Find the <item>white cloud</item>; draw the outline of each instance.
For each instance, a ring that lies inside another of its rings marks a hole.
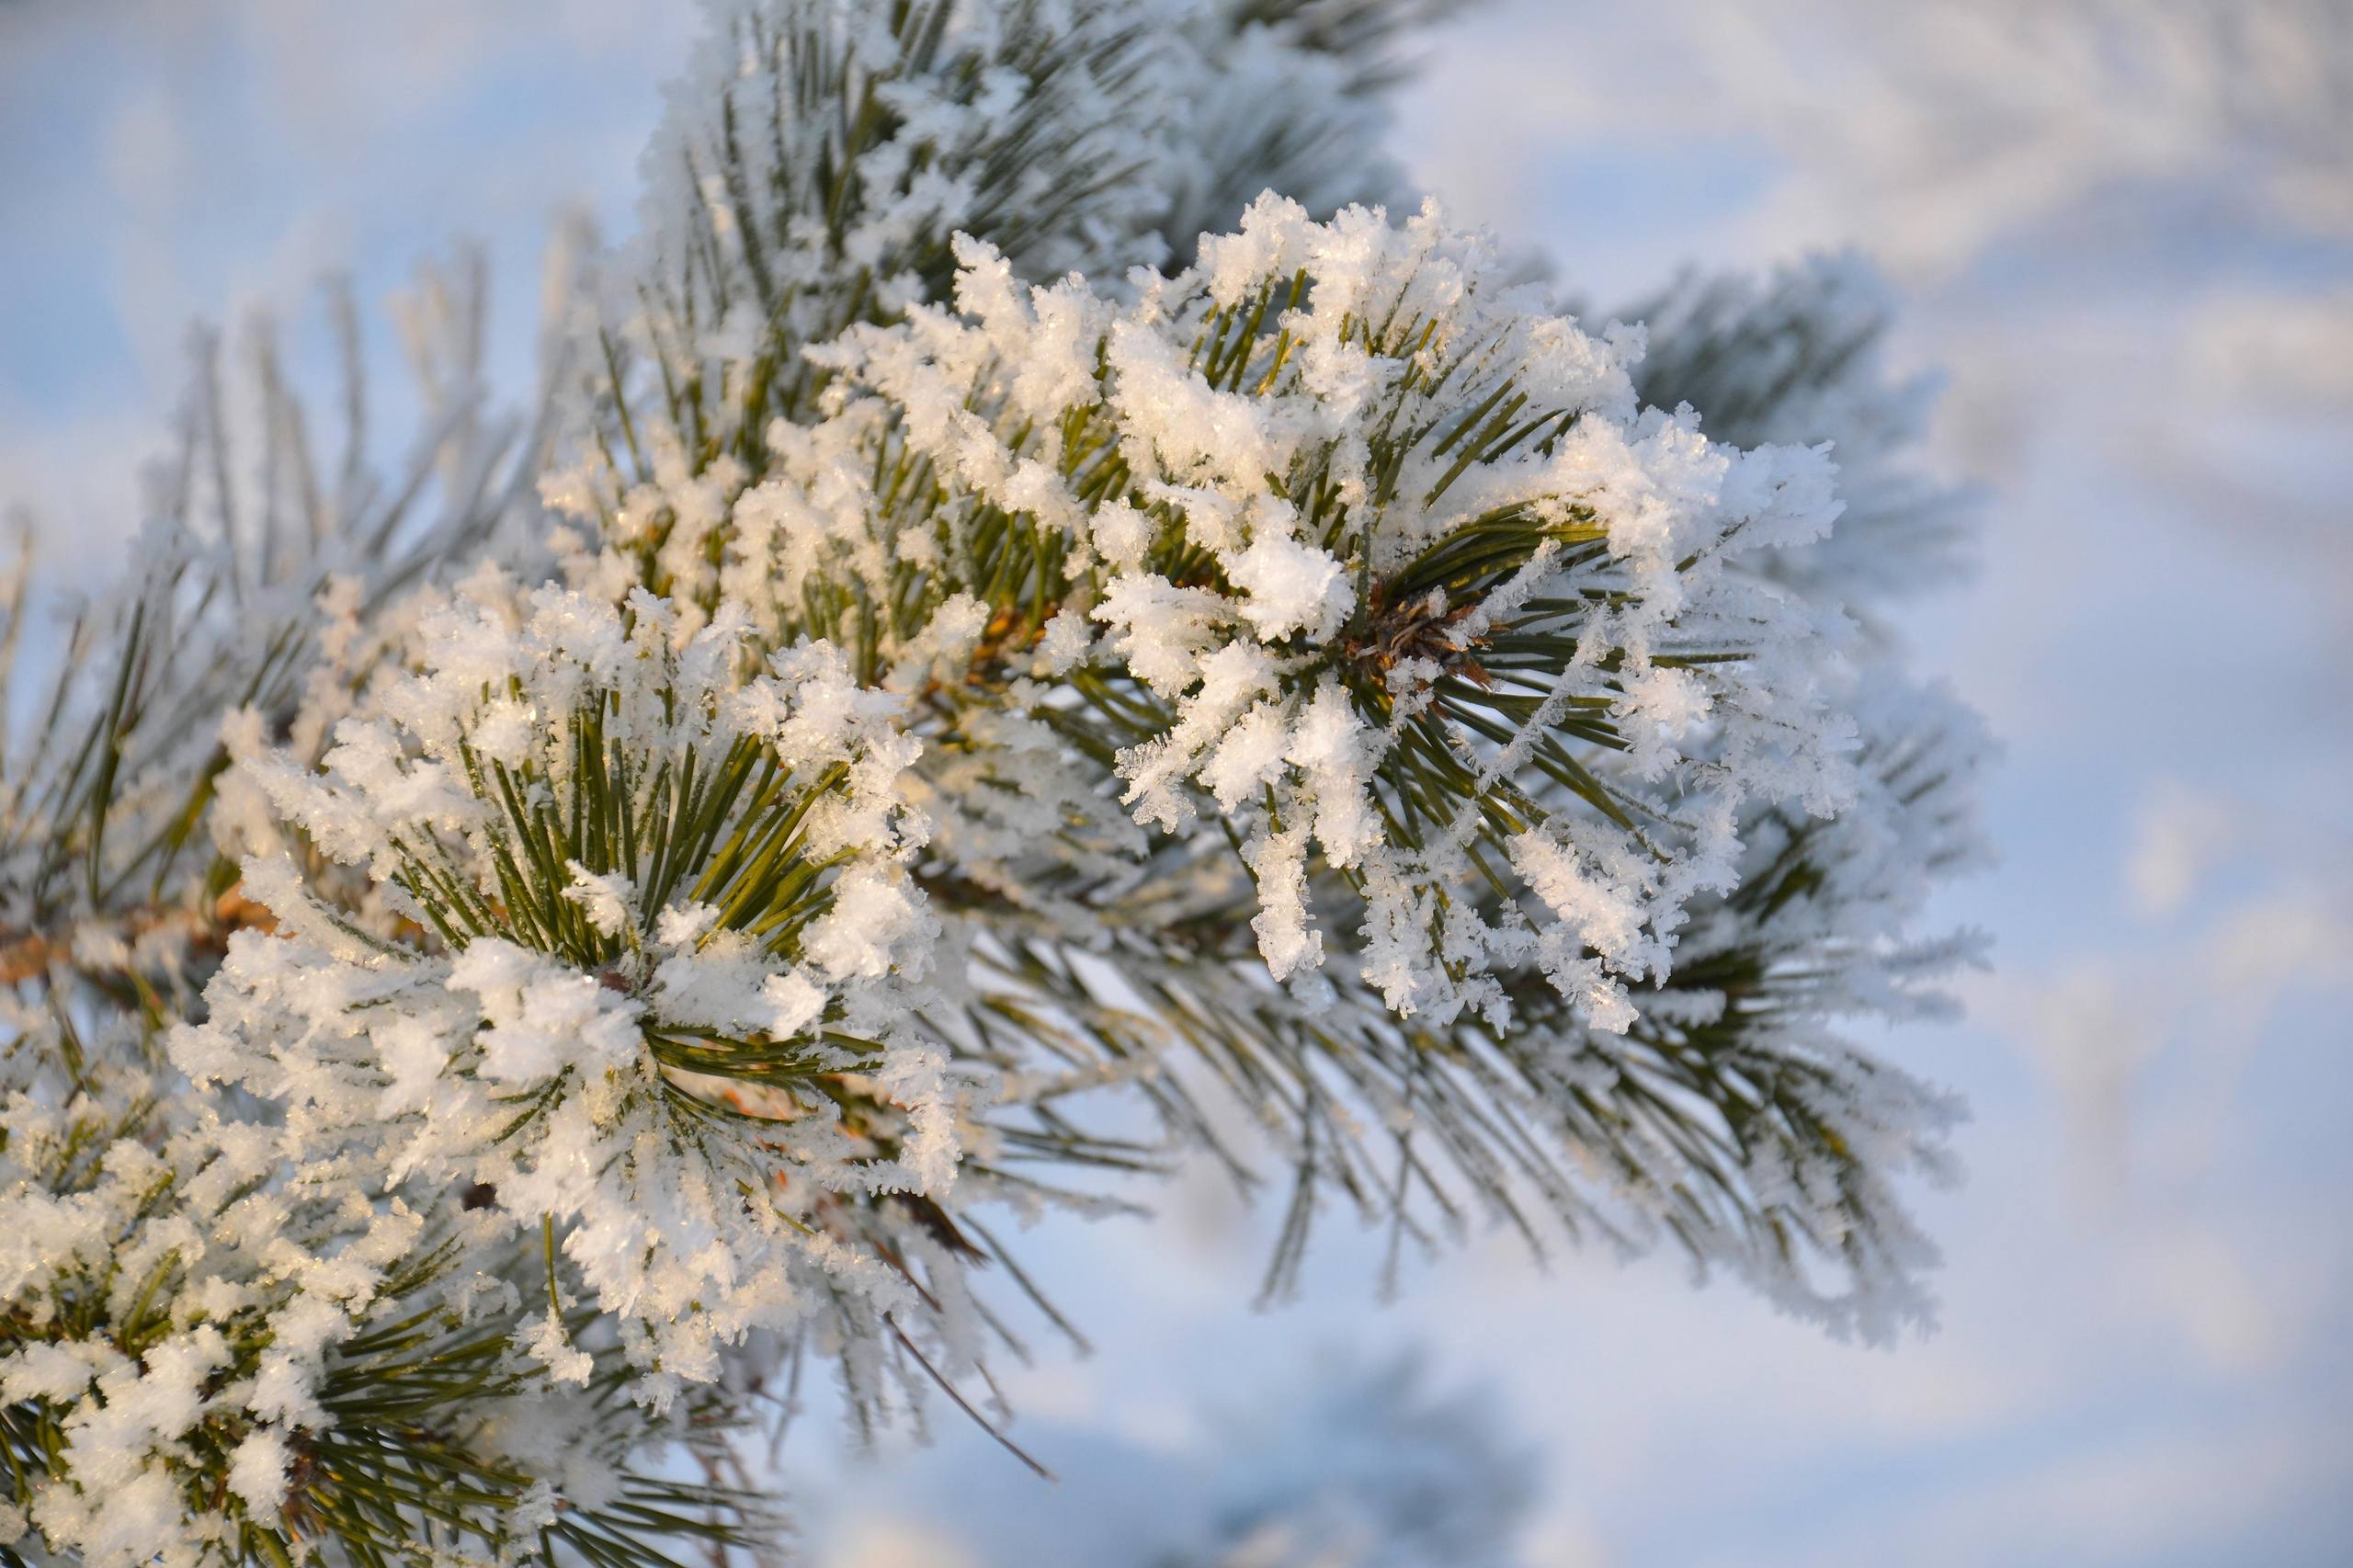
[[[2208,874],[2236,847],[2244,806],[2169,778],[2155,785],[2140,809],[2125,871],[2125,881],[2142,915],[2154,918],[2175,915],[2189,900]]]
[[[2189,328],[2190,384],[2214,398],[2236,403],[2253,399],[2270,408],[2307,408],[2315,403],[2333,410],[2353,403],[2353,287],[2296,290],[2278,286],[2227,290],[2202,305]]]
[[[979,1568],[979,1562],[953,1535],[918,1522],[886,1518],[871,1515],[861,1517],[835,1547],[828,1560],[836,1568]]]
[[[1534,146],[1616,151],[1637,183],[1662,142],[1742,138],[1773,153],[1775,175],[1753,204],[1713,214],[1711,240],[1769,254],[1800,243],[1859,240],[1916,280],[1946,276],[2011,235],[2068,216],[2108,190],[2151,184],[2218,192],[2269,222],[2338,236],[2353,230],[2353,174],[2342,153],[2353,135],[2353,17],[2332,0],[2254,0],[2227,7],[2184,0],[2118,5],[2090,0],[1924,0],[1906,6],[1863,6],[1846,0],[1690,0],[1631,15],[1521,0],[1473,23],[1431,119],[1461,131],[1424,149],[1421,175],[1486,202],[1506,190]]]
[[[1912,1506],[1881,1508],[1873,1520],[1794,1551],[1764,1551],[1733,1560],[1753,1568],[1786,1563],[1814,1568],[1879,1568],[1898,1562],[1909,1568],[1979,1568],[1989,1563],[2081,1568],[2153,1561],[2256,1562],[2229,1543],[2281,1510],[2330,1495],[2353,1463],[2353,1452],[2341,1424],[2309,1415],[2280,1416],[2268,1412],[2256,1421],[2198,1431],[2171,1430],[2015,1460],[1981,1481]]]

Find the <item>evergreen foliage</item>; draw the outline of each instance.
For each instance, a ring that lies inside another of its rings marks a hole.
[[[1336,1202],[1391,1229],[1393,1275],[1476,1221],[1634,1248],[1665,1238],[1836,1331],[1883,1336],[1930,1312],[1901,1179],[1947,1174],[1951,1101],[1843,1037],[1849,1019],[1921,1017],[1973,941],[1915,932],[1928,887],[1976,859],[1974,719],[1888,670],[1885,597],[1945,567],[1965,502],[1916,466],[1925,387],[1887,378],[1883,301],[1853,261],[1677,285],[1630,327],[1582,325],[1403,189],[1373,141],[1414,0],[716,2],[710,34],[649,153],[643,233],[589,271],[558,261],[541,393],[519,418],[487,412],[478,278],[433,274],[410,308],[426,415],[409,464],[376,477],[349,305],[341,466],[328,471],[267,340],[249,359],[259,426],[234,432],[209,349],[131,576],[43,646],[26,566],[6,596],[9,730],[0,780],[0,1562],[119,1564],[767,1562],[783,1551],[782,1521],[745,1455],[812,1356],[833,1361],[861,1426],[979,1401],[992,1355],[1026,1354],[1023,1315],[1078,1337],[997,1237],[1004,1218],[1124,1207],[1131,1174],[1200,1155],[1288,1188],[1267,1294],[1290,1290],[1316,1215]]]

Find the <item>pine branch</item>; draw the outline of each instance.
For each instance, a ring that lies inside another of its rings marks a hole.
[[[338,296],[343,439],[333,465],[266,329],[246,358],[259,421],[237,429],[210,337],[137,574],[43,647],[26,568],[0,586],[0,676],[23,728],[0,738],[0,1521],[93,1568],[124,1568],[184,1538],[196,1563],[767,1561],[778,1528],[731,1446],[785,1366],[831,1354],[861,1433],[961,1392],[1024,1346],[1011,1298],[1084,1343],[982,1220],[986,1207],[1116,1209],[1102,1194],[1196,1155],[1285,1196],[1265,1295],[1288,1295],[1324,1209],[1390,1227],[1388,1278],[1475,1221],[1629,1248],[1667,1239],[1836,1329],[1879,1336],[1929,1312],[1900,1181],[1943,1175],[1950,1101],[1844,1040],[1842,1019],[1928,1016],[1973,939],[1914,937],[1927,886],[1976,860],[1974,722],[1890,675],[1839,608],[1940,566],[1959,501],[1915,466],[1923,391],[1884,372],[1884,310],[1843,264],[1662,296],[1648,359],[1555,313],[1476,239],[1349,202],[1404,194],[1374,147],[1404,41],[1441,8],[1408,0],[1234,0],[1172,22],[1149,4],[730,4],[655,145],[649,226],[582,334],[553,333],[533,415],[489,414],[480,265],[426,277],[404,318],[428,416],[397,478],[374,478],[355,312]]]

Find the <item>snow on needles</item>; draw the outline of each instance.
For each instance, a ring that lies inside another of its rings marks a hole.
[[[1948,1175],[1949,1098],[1844,1039],[1843,1019],[1931,1015],[1976,940],[1915,932],[1931,882],[1978,859],[1976,721],[1893,670],[1873,601],[1943,560],[1963,499],[1912,463],[1927,386],[1893,381],[1876,352],[1884,304],[1851,262],[1677,289],[1638,326],[1581,324],[1437,210],[1350,204],[1399,189],[1375,148],[1391,29],[1299,8],[1039,0],[881,8],[838,0],[713,0],[713,28],[647,155],[646,228],[585,304],[565,290],[536,417],[491,417],[477,375],[482,290],[426,290],[426,437],[404,477],[366,472],[365,390],[348,350],[347,472],[332,484],[312,465],[302,403],[265,354],[256,444],[200,363],[187,452],[124,586],[75,629],[53,693],[17,687],[16,572],[0,611],[8,710],[55,718],[0,760],[0,1557],[34,1538],[90,1567],[407,1559],[506,1564],[553,1540],[585,1561],[640,1562],[774,1533],[751,1493],[675,1479],[727,1473],[729,1441],[805,1353],[829,1358],[862,1426],[979,1379],[1034,1287],[976,1213],[1107,1207],[1098,1176],[1208,1149],[1237,1170],[1270,1154],[1297,1183],[1266,1290],[1282,1295],[1327,1199],[1427,1245],[1479,1215],[1636,1245],[1668,1238],[1833,1329],[1880,1336],[1930,1314],[1899,1178]]]
[[[665,1405],[679,1382],[717,1377],[719,1350],[755,1329],[789,1327],[830,1284],[901,1300],[904,1281],[825,1239],[826,1208],[846,1193],[949,1191],[957,1146],[943,1054],[914,1024],[936,926],[904,865],[926,832],[898,790],[919,744],[894,727],[895,699],[856,685],[836,652],[817,644],[779,652],[746,677],[742,618],[727,612],[684,636],[664,603],[640,592],[620,607],[551,586],[525,595],[489,573],[419,619],[420,666],[380,693],[378,717],[345,719],[316,770],[269,751],[241,756],[241,770],[291,825],[335,859],[364,869],[402,927],[441,938],[430,952],[395,937],[337,947],[245,932],[208,989],[211,1017],[174,1035],[173,1059],[196,1083],[237,1083],[303,1112],[283,1130],[295,1165],[364,1142],[395,1181],[494,1191],[489,1211],[518,1226],[553,1223],[599,1307],[618,1317],[645,1398]],[[278,917],[298,931],[324,915],[295,879],[260,880]],[[884,1086],[856,1120],[822,1085],[847,1078]]]
[[[1823,450],[1712,445],[1690,415],[1636,411],[1627,373],[1639,334],[1590,335],[1502,281],[1482,241],[1449,230],[1433,208],[1394,226],[1378,210],[1347,209],[1327,223],[1269,194],[1226,236],[1203,236],[1193,271],[1138,277],[1124,302],[1078,280],[1018,288],[994,250],[966,241],[953,310],[918,306],[903,327],[863,329],[816,357],[889,403],[905,450],[936,465],[952,493],[1062,533],[1062,614],[1086,613],[1103,637],[1078,663],[1139,681],[1165,717],[1119,752],[1124,800],[1141,824],[1182,832],[1211,801],[1233,823],[1266,895],[1256,926],[1277,979],[1308,975],[1329,945],[1299,881],[1309,852],[1363,903],[1351,957],[1401,1013],[1508,1015],[1488,969],[1535,958],[1608,1028],[1631,1020],[1625,984],[1666,974],[1684,903],[1731,879],[1737,808],[1753,796],[1829,814],[1849,798],[1848,725],[1821,696],[1821,661],[1842,625],[1730,567],[1824,534],[1839,510]],[[774,516],[770,490],[836,491],[870,516],[872,498],[841,473],[771,480],[738,506]],[[1564,768],[1548,732],[1572,716],[1608,738],[1608,759]],[[836,511],[792,543],[801,559],[856,531]],[[1493,901],[1485,850],[1509,862],[1526,896]],[[1578,799],[1547,798],[1547,778],[1566,774]],[[953,521],[937,549],[954,559]]]

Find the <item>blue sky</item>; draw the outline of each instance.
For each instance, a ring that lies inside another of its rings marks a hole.
[[[1393,1346],[1425,1346],[1441,1382],[1483,1388],[1540,1460],[1529,1568],[1688,1564],[2333,1564],[2353,1537],[2353,1149],[2341,1118],[2353,1100],[2353,25],[2335,4],[2188,5],[1666,3],[1640,8],[1504,0],[1440,32],[1394,123],[1394,151],[1458,215],[1549,251],[1565,285],[1601,301],[1635,295],[1684,262],[1758,266],[1815,245],[1857,244],[1881,258],[1908,299],[1902,356],[1949,370],[1938,460],[1989,488],[1977,573],[1907,618],[1910,655],[1987,711],[2008,750],[1988,804],[2003,867],[1955,891],[1942,913],[1996,934],[1996,970],[1968,983],[1969,1022],[1891,1037],[1887,1051],[1970,1096],[1966,1186],[1920,1201],[1947,1254],[1942,1330],[1888,1352],[1830,1344],[1729,1286],[1692,1290],[1677,1262],[1570,1257],[1540,1274],[1502,1237],[1415,1275],[1395,1306],[1374,1300],[1379,1242],[1329,1226],[1299,1307],[1249,1312],[1270,1225],[1204,1177],[1163,1193],[1164,1223],[1045,1227],[1036,1268],[1099,1346],[1010,1377],[1025,1441],[1072,1478],[1047,1491],[953,1425],[928,1451],[852,1464],[818,1418],[802,1425],[787,1456],[818,1561],[851,1568],[1078,1562],[1149,1506],[1153,1484],[1233,1438],[1207,1416],[1324,1362],[1373,1364]],[[454,235],[483,240],[496,265],[499,362],[518,387],[528,366],[539,244],[566,205],[627,232],[640,145],[688,35],[680,0],[349,7],[278,0],[33,4],[0,9],[0,496],[34,505],[67,571],[100,574],[134,522],[131,458],[161,447],[188,319],[266,304],[300,327],[322,270],[347,267],[373,301]]]

